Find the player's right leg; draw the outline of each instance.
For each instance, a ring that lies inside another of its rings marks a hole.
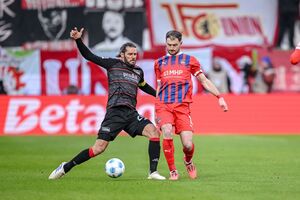
[[[170,175],[169,180],[177,180],[179,179],[179,175],[175,165],[175,160],[174,156],[175,150],[172,136],[172,132],[173,128],[172,124],[168,123],[163,125],[162,124],[161,128],[163,135],[163,151],[170,171]]]
[[[59,165],[49,176],[49,179],[58,179],[65,175],[68,172],[74,167],[84,162],[85,162],[91,158],[100,154],[105,150],[109,143],[110,142],[101,139],[97,139],[94,145],[91,147],[82,151],[71,160],[68,162],[64,162]]]
[[[148,137],[149,139],[148,151],[149,159],[149,165],[150,163],[149,170],[149,174],[148,179],[159,180],[165,180],[166,178],[158,173],[157,168],[160,156],[160,135],[158,131],[154,125],[148,120],[143,120],[144,122],[139,123],[139,127],[143,127],[142,135]]]
[[[172,134],[173,134],[173,124],[174,122],[173,111],[172,105],[168,105],[159,103],[156,103],[155,105],[156,123],[160,130],[162,131],[163,135],[163,140],[162,144],[164,155],[166,159],[170,173],[169,181],[170,180],[178,180],[179,177],[178,172],[176,169],[174,157],[174,150],[175,152],[174,146]]]

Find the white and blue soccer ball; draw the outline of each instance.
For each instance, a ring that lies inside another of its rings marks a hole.
[[[120,159],[116,158],[111,158],[113,159],[110,159],[106,162],[105,167],[105,171],[108,176],[113,178],[117,178],[121,176],[122,176],[125,171],[125,166],[124,164]]]

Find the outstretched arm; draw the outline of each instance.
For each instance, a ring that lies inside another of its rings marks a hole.
[[[100,57],[92,53],[87,46],[83,43],[81,38],[84,30],[84,28],[81,28],[79,32],[76,27],[70,32],[70,37],[74,39],[80,52],[84,58],[106,69],[116,63],[117,59],[107,58]]]
[[[228,107],[223,97],[220,96],[220,93],[214,84],[208,79],[207,78],[203,73],[200,73],[197,77],[197,78],[201,83],[205,89],[218,98],[219,104],[221,108],[222,108],[224,112],[228,111]]]

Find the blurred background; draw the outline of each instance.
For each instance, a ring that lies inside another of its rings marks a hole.
[[[196,133],[265,133],[269,134],[284,133],[300,134],[300,126],[298,122],[300,116],[300,66],[289,64],[289,57],[300,39],[299,0],[152,0],[0,0],[0,135],[41,134],[93,134],[97,132],[104,115],[108,87],[106,71],[82,58],[69,34],[73,27],[85,28],[84,41],[94,53],[100,56],[114,57],[124,42],[132,41],[138,46],[139,54],[138,64],[145,72],[145,80],[155,88],[154,60],[165,54],[165,35],[168,30],[176,29],[183,33],[183,51],[196,57],[200,62],[204,72],[215,84],[228,101],[230,112],[225,114],[221,112],[215,99],[206,93],[198,82],[194,79],[194,97],[193,112]],[[154,99],[140,91],[139,112],[153,119]]]

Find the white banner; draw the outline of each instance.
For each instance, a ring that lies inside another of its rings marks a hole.
[[[15,49],[0,49],[0,80],[2,80],[6,92],[10,95],[25,95],[23,94],[32,95],[41,95],[41,84],[40,61],[40,50],[30,51],[26,51]]]
[[[164,45],[166,32],[174,29],[183,33],[183,47],[201,47],[209,45],[229,46],[264,45],[273,44],[277,22],[277,1],[271,0],[253,0],[249,1],[245,0],[156,0],[154,1],[148,1],[149,22],[151,34],[152,45],[155,47]]]

